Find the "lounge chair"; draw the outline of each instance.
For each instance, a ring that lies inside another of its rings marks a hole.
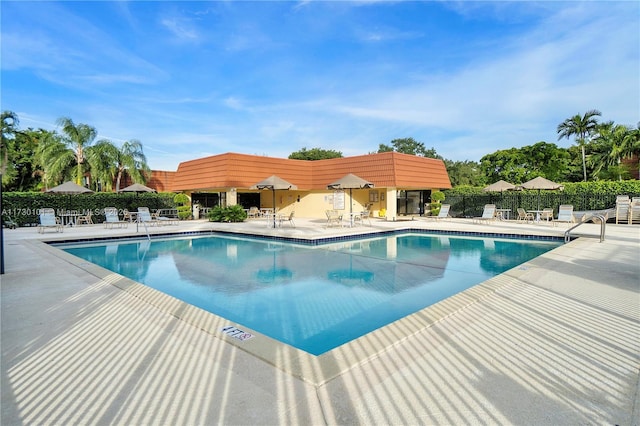
[[[151,215],[153,220],[157,220],[159,225],[179,225],[179,219],[177,209],[158,209]]]
[[[118,210],[114,207],[108,207],[104,209],[105,216],[105,220],[104,224],[105,228],[112,228],[116,227],[121,228],[126,228],[129,222],[125,220],[120,220],[118,214]]]
[[[279,226],[282,226],[283,222],[287,222],[293,227],[295,227],[294,217],[295,211],[291,211],[289,215],[278,215]]]
[[[640,197],[633,197],[632,201],[630,205],[629,216],[629,223],[631,224],[640,223]]]
[[[139,223],[144,223],[149,225],[156,226],[159,224],[159,220],[157,219],[152,218],[152,216],[148,208],[149,207],[138,207],[137,219]]]
[[[535,221],[535,217],[532,212],[531,214],[530,212],[526,212],[524,208],[517,208],[517,215],[516,222],[525,222],[529,223]]]
[[[55,212],[53,208],[44,208],[39,211],[39,222],[38,233],[44,233],[44,230],[48,228],[53,228],[57,232],[63,232],[63,227],[60,221],[60,219],[55,216]]]
[[[628,224],[630,223],[631,207],[631,203],[628,197],[625,199],[621,199],[619,195],[616,204],[616,219],[615,223],[617,224],[622,221]]]
[[[437,220],[450,218],[449,213],[450,208],[450,204],[443,204],[440,206],[440,210],[437,216],[426,216],[427,219],[433,219]]]
[[[480,223],[484,222],[488,222],[496,220],[496,208],[495,204],[486,204],[484,207],[483,213],[481,217],[478,217],[474,218],[474,221]]]
[[[342,222],[343,216],[342,214],[335,210],[326,210],[327,222],[325,227],[330,227],[334,225],[342,227],[343,226]]]
[[[575,222],[575,219],[573,215],[573,205],[560,205],[557,218],[553,220],[554,226],[560,222],[569,224]]]

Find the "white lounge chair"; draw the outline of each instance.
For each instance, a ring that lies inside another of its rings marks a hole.
[[[159,220],[152,218],[152,216],[148,208],[149,207],[138,207],[138,210],[137,219],[139,223],[146,223],[144,224],[155,226],[159,224]]]
[[[569,224],[575,222],[575,219],[573,213],[573,205],[560,205],[557,218],[553,220],[554,226],[558,223],[565,223]]]
[[[631,207],[631,203],[628,197],[622,199],[619,195],[616,204],[616,219],[615,223],[617,224],[620,222],[630,223]]]
[[[112,228],[116,227],[120,228],[127,227],[129,222],[124,220],[120,220],[118,214],[118,210],[114,207],[108,207],[104,209],[105,217],[105,223],[104,221],[105,228]]]
[[[63,227],[60,221],[60,219],[55,216],[55,212],[53,208],[44,208],[39,210],[39,220],[38,233],[44,233],[45,229],[51,228],[58,232],[63,232]]]
[[[484,207],[483,213],[481,217],[477,217],[473,220],[479,223],[485,222],[488,222],[496,220],[496,208],[495,204],[486,204]]]
[[[439,220],[442,219],[446,219],[450,218],[449,214],[450,208],[450,204],[443,204],[440,206],[440,210],[437,216],[426,216],[426,218],[431,219]]]
[[[633,197],[632,201],[630,205],[629,216],[629,224],[633,224],[640,223],[640,197]]]

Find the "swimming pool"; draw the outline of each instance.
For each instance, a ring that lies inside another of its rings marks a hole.
[[[136,241],[119,241],[61,246],[65,251],[210,312],[314,355],[319,355],[482,282],[560,245],[560,241],[521,240],[408,233],[313,245],[253,238],[222,236],[196,236]]]

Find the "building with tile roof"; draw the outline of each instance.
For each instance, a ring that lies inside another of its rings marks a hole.
[[[401,215],[423,214],[424,204],[430,202],[431,191],[452,188],[443,160],[439,160],[394,152],[386,152],[358,156],[312,161],[287,159],[234,153],[227,153],[201,158],[180,163],[177,171],[162,178],[155,171],[152,177],[167,190],[188,193],[193,202],[205,207],[240,204],[244,207],[273,208],[273,193],[250,188],[269,176],[275,175],[293,184],[297,189],[276,191],[275,207],[281,211],[295,209],[297,217],[325,217],[325,210],[334,209],[358,212],[368,207],[377,217],[380,211],[386,212],[387,219],[392,220]],[[373,188],[353,189],[349,197],[349,191],[337,191],[328,189],[328,185],[351,173],[373,184]]]

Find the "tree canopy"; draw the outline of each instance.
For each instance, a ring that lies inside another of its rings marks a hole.
[[[437,159],[443,159],[436,151],[434,148],[426,149],[424,144],[410,137],[406,138],[395,139],[391,141],[391,146],[384,144],[379,145],[378,153],[395,151],[401,153]]]
[[[337,151],[333,150],[327,150],[319,148],[313,148],[308,150],[304,146],[300,151],[294,152],[289,155],[288,159],[307,160],[313,161],[318,160],[337,158],[343,158],[342,152]]]
[[[576,144],[565,149],[544,141],[529,145],[500,150],[483,156],[480,162],[446,160],[433,148],[427,149],[424,144],[410,137],[394,139],[388,144],[379,144],[378,153],[391,151],[443,160],[453,186],[484,186],[502,179],[517,184],[538,176],[561,182],[578,182],[585,179],[600,180],[619,180],[632,179],[640,170],[640,122],[635,128],[610,122],[599,123],[597,119],[601,114],[596,109],[567,118],[557,126],[558,140],[574,136]],[[141,141],[132,139],[118,147],[105,138],[93,144],[97,131],[94,127],[81,123],[76,124],[68,116],[58,119],[62,133],[40,129],[19,130],[19,118],[14,112],[4,111],[1,116],[0,161],[3,189],[9,191],[31,191],[53,186],[70,179],[79,180],[88,171],[92,177],[92,190],[119,190],[122,177],[126,174],[136,183],[145,183],[149,170]],[[288,158],[310,161],[343,157],[342,152],[319,148],[305,149],[290,154]]]

